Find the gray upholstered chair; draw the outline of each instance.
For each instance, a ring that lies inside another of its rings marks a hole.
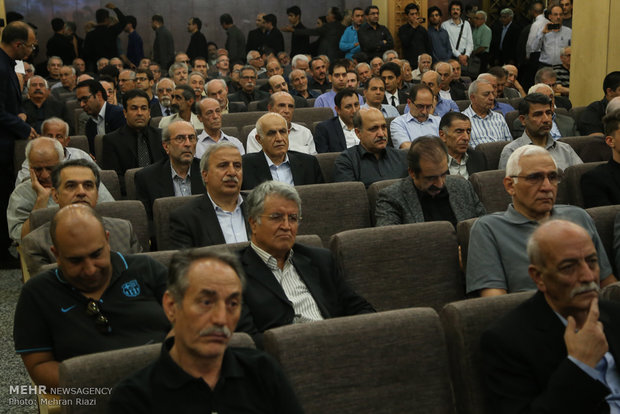
[[[428,306],[440,310],[445,303],[465,298],[465,290],[459,265],[457,240],[454,228],[449,222],[430,222],[379,227],[346,231],[334,235],[330,242],[330,247],[342,272],[345,279],[354,290],[368,301],[379,311],[422,306]]]
[[[468,108],[471,103],[471,101],[469,100],[457,100],[455,102],[461,112]]]
[[[482,171],[470,175],[469,179],[475,191],[486,210],[488,214],[495,212],[506,210],[511,201],[511,197],[505,190],[503,183],[505,172],[504,170],[490,170],[488,171]]]
[[[151,117],[149,125],[154,128],[158,128],[160,122],[163,117],[164,116],[158,116],[154,117]]]
[[[465,274],[467,262],[468,246],[470,235],[471,229],[473,225],[478,218],[470,218],[472,219],[465,220],[458,223],[456,229],[459,248],[461,267],[463,274]]]
[[[266,331],[264,337],[265,349],[278,360],[289,378],[304,409],[307,414],[331,412],[342,414],[375,413],[454,413],[455,409],[448,371],[445,340],[438,316],[434,310],[427,308],[416,308],[324,320],[310,324],[294,324]]]
[[[94,141],[94,149],[95,153],[94,154],[96,163],[101,168],[103,168],[103,136],[105,135],[96,135]]]
[[[583,162],[587,163],[591,162],[608,161],[612,156],[612,150],[605,142],[603,134],[595,136],[580,136],[559,138],[559,141],[567,143],[572,147],[582,160]]]
[[[519,112],[517,111],[512,111],[507,113],[506,112],[505,119],[511,133],[512,136],[514,140],[518,138],[522,135],[514,128],[514,124],[515,120],[519,117]]]
[[[230,113],[222,115],[222,125],[227,127],[232,126],[236,127],[240,130],[245,125],[255,124],[260,117],[267,112],[239,112],[237,113]]]
[[[333,183],[295,186],[302,200],[302,214],[303,220],[300,224],[298,234],[317,234],[322,240],[326,246],[331,236],[336,233],[346,230],[370,227],[370,219],[366,189],[362,182],[343,182]]]
[[[402,179],[389,179],[375,182],[369,186],[367,190],[368,196],[371,221],[372,226],[376,226],[376,218],[375,216],[376,204],[378,197],[379,192],[383,189],[401,180]]]
[[[485,407],[485,396],[481,368],[480,340],[481,334],[497,320],[533,295],[534,291],[530,291],[492,297],[471,299],[447,304],[441,312],[441,319],[446,336],[452,381],[456,403],[459,414],[487,414]]]
[[[620,301],[620,282],[616,282],[603,288],[601,291],[600,295],[601,299],[603,299],[611,301]]]
[[[156,199],[153,204],[153,222],[155,230],[155,235],[157,242],[157,250],[169,250],[173,248],[170,239],[170,213],[174,210],[179,208],[201,195],[192,195],[194,196],[180,197],[175,197],[175,196]]]
[[[558,186],[558,198],[555,202],[559,204],[561,203],[575,205],[583,208],[585,204],[584,203],[581,187],[581,178],[583,174],[593,169],[599,165],[607,163],[605,160],[600,162],[595,162],[573,165],[564,170],[564,177]]]
[[[76,387],[81,388],[94,387],[99,389],[106,388],[112,388],[122,380],[137,371],[147,366],[159,356],[162,344],[151,344],[142,346],[80,356],[68,359],[60,363],[59,372],[59,387],[68,388]],[[61,412],[67,414],[87,413],[91,414],[106,413],[107,406],[110,396],[109,392],[87,396],[96,399],[96,406],[87,406],[75,404],[69,405],[62,405]],[[228,346],[251,348],[255,348],[254,342],[250,336],[244,333],[234,333]],[[75,398],[85,398],[80,394],[67,396],[69,401]]]
[[[239,128],[235,126],[228,126],[220,128],[222,129],[220,130],[226,134],[226,135],[238,138],[239,134]]]
[[[615,270],[617,264],[615,263],[614,240],[614,224],[617,216],[620,211],[620,205],[613,205],[609,206],[602,206],[585,209],[594,221],[598,233],[605,248],[608,257],[613,269]]]
[[[121,192],[120,181],[116,171],[114,170],[100,170],[100,176],[101,182],[108,190],[115,200],[122,200],[122,196]]]
[[[139,168],[134,168],[126,170],[124,177],[125,183],[126,195],[126,199],[133,200],[137,199],[136,193],[135,180],[135,174],[144,167],[137,167]]]
[[[315,155],[319,163],[324,179],[326,183],[330,183],[334,182],[333,177],[334,168],[335,164],[335,161],[340,154],[339,152],[330,152],[326,153],[320,153]]]
[[[487,160],[487,165],[488,169],[493,170],[498,168],[502,150],[511,141],[499,141],[493,142],[480,144],[476,146],[475,150],[483,153]]]
[[[316,121],[322,121],[327,120],[334,117],[334,113],[331,108],[317,107],[309,107],[305,108],[296,108],[294,112],[292,121],[297,123],[298,122],[302,122],[308,125],[312,125]]]
[[[89,151],[89,147],[87,137],[84,135],[72,135],[74,136],[70,136],[70,140],[68,146],[73,148],[77,148],[83,150],[83,151],[88,153]]]

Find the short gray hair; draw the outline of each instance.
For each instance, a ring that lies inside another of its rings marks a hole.
[[[177,119],[169,124],[164,128],[162,130],[162,142],[165,142],[170,140],[170,127],[174,125],[183,124],[185,124],[191,127],[194,131],[194,133],[196,132],[194,127],[191,123],[181,119]]]
[[[207,147],[200,161],[200,172],[209,170],[209,159],[211,155],[221,149],[228,148],[233,148],[238,150],[237,146],[232,143],[228,141],[221,141],[217,143],[207,146]]]
[[[364,66],[368,68],[370,71],[370,66],[369,64],[365,62],[360,62],[362,63],[358,63],[355,68],[357,72],[358,71],[359,73],[359,69]]]
[[[247,52],[246,57],[246,63],[249,63],[252,58],[252,54],[254,53],[258,53],[260,57],[260,52],[256,50],[251,50]]]
[[[36,78],[40,78],[44,82],[46,89],[49,89],[49,87],[48,83],[46,79],[39,75],[34,75],[28,79],[27,84],[27,88],[30,88],[31,81]]]
[[[298,61],[302,61],[308,63],[309,63],[309,59],[304,55],[302,54],[298,54],[294,56],[291,61],[291,64],[293,68],[297,68],[297,63]]]
[[[41,126],[41,130],[42,134],[45,129],[46,125],[58,123],[63,125],[65,129],[65,137],[69,136],[69,125],[67,122],[60,118],[56,117],[50,117],[42,122]]]
[[[248,196],[245,201],[247,208],[249,218],[251,218],[258,223],[261,222],[260,217],[264,211],[264,203],[266,198],[272,195],[280,197],[288,200],[293,201],[297,204],[299,217],[302,213],[301,199],[295,187],[282,182],[270,180],[262,183],[253,189]]]
[[[268,112],[259,118],[256,123],[255,126],[257,134],[261,137],[264,137],[264,132],[262,122],[263,124],[263,119],[267,117],[279,117],[287,126],[288,124],[286,120],[283,116],[278,113],[274,112]]]
[[[173,77],[175,71],[180,68],[184,68],[185,70],[189,72],[188,65],[184,63],[180,62],[176,62],[171,65],[168,71],[169,76]]]
[[[538,83],[529,88],[529,89],[527,93],[529,95],[536,92],[537,91],[541,88],[545,88],[551,91],[552,92],[554,92],[552,88],[548,85],[543,83]]]
[[[164,81],[168,81],[172,83],[172,88],[175,89],[176,87],[176,85],[173,79],[166,77],[162,77],[164,78],[160,78],[156,85],[156,90],[158,89],[160,84]]]
[[[389,54],[395,54],[397,59],[399,57],[398,52],[395,50],[388,50],[383,53],[382,58],[384,62],[387,61],[387,58]]]
[[[544,148],[540,147],[536,145],[526,145],[516,149],[510,156],[507,162],[505,174],[506,177],[517,176],[521,173],[522,169],[520,161],[523,157],[539,155],[546,155],[553,160],[553,162],[557,170],[557,164],[553,158],[548,151]],[[515,182],[519,179],[516,178],[512,178]]]
[[[29,141],[25,149],[25,154],[27,161],[29,158],[29,156],[34,146],[38,145],[40,143],[47,142],[52,143],[57,154],[59,163],[64,160],[64,149],[61,143],[57,139],[46,137],[40,137]]]
[[[201,77],[204,81],[205,79],[204,75],[200,72],[196,71],[192,71],[188,76],[188,78],[192,78],[191,77],[196,75]]]
[[[484,19],[485,23],[487,20],[487,14],[486,12],[482,10],[479,10],[474,14],[478,15],[482,15]]]
[[[130,74],[129,79],[131,80],[135,80],[136,76],[136,72],[130,69],[122,69],[119,73],[119,75],[125,72],[129,72]]]
[[[483,78],[481,79],[477,79],[473,81],[470,85],[468,89],[468,97],[471,97],[471,95],[475,94],[479,91],[478,90],[479,85],[483,84],[492,85],[492,83],[488,80]]]
[[[174,254],[171,259],[169,266],[167,289],[171,296],[178,305],[182,302],[185,294],[189,286],[188,273],[191,266],[194,262],[205,260],[212,260],[221,262],[231,267],[235,272],[239,278],[243,289],[246,285],[246,281],[242,265],[236,255],[223,249],[214,249],[212,248],[208,250],[200,249],[182,250]]]
[[[216,83],[220,83],[222,87],[227,88],[227,84],[226,83],[223,79],[218,78],[208,81],[205,85],[205,92],[210,86],[211,85]],[[194,73],[193,71],[192,73]]]
[[[514,13],[512,9],[508,8],[505,8],[500,11],[500,16],[503,15],[509,15],[511,17],[515,16],[514,15]]]

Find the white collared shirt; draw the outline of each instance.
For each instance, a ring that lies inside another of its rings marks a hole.
[[[271,159],[264,153],[271,175],[274,181],[284,182],[290,185],[295,185],[293,179],[292,172],[289,161],[288,154],[286,154],[285,159],[280,165],[275,165]]]
[[[216,214],[218,221],[226,242],[228,244],[248,241],[245,221],[241,207],[243,199],[239,194],[235,209],[231,212],[224,210],[215,203],[207,191],[207,195],[212,204]]]
[[[349,129],[347,127],[340,117],[338,117],[341,126],[344,134],[347,148],[350,148],[359,144],[361,142],[360,141],[355,132],[355,128]]]
[[[291,123],[288,136],[289,142],[289,150],[313,155],[317,155],[314,139],[310,130],[303,126],[295,123]],[[247,153],[261,152],[262,148],[261,144],[256,139],[256,127],[248,134],[247,143]]]

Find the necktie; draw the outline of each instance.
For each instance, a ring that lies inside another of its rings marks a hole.
[[[396,96],[392,95],[391,100],[391,105],[395,107],[397,106],[395,101],[395,97]]]
[[[138,165],[138,167],[144,167],[150,165],[151,161],[147,143],[146,144],[145,136],[139,131],[137,138]]]
[[[171,109],[167,108],[165,110],[165,116],[169,116],[170,114],[170,110]]]

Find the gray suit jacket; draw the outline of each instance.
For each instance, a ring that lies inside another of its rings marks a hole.
[[[555,121],[563,137],[579,136],[580,134],[576,127],[575,121],[572,117],[562,114],[556,113]],[[523,135],[525,128],[517,116],[513,123],[513,128],[517,133],[518,138]]]
[[[50,221],[35,229],[22,239],[21,244],[22,253],[31,276],[37,275],[42,266],[56,262],[56,258],[49,248],[53,245],[50,234]],[[119,218],[103,217],[104,227],[110,234],[110,246],[111,250],[120,252],[123,254],[133,254],[142,252],[142,247],[132,227],[131,222]]]
[[[375,217],[376,215],[376,226],[381,226],[424,222],[424,214],[411,177],[407,177],[394,184],[380,191],[377,199]],[[469,181],[457,176],[447,176],[445,185],[448,191],[450,204],[457,221],[461,221],[485,215],[486,211]]]

